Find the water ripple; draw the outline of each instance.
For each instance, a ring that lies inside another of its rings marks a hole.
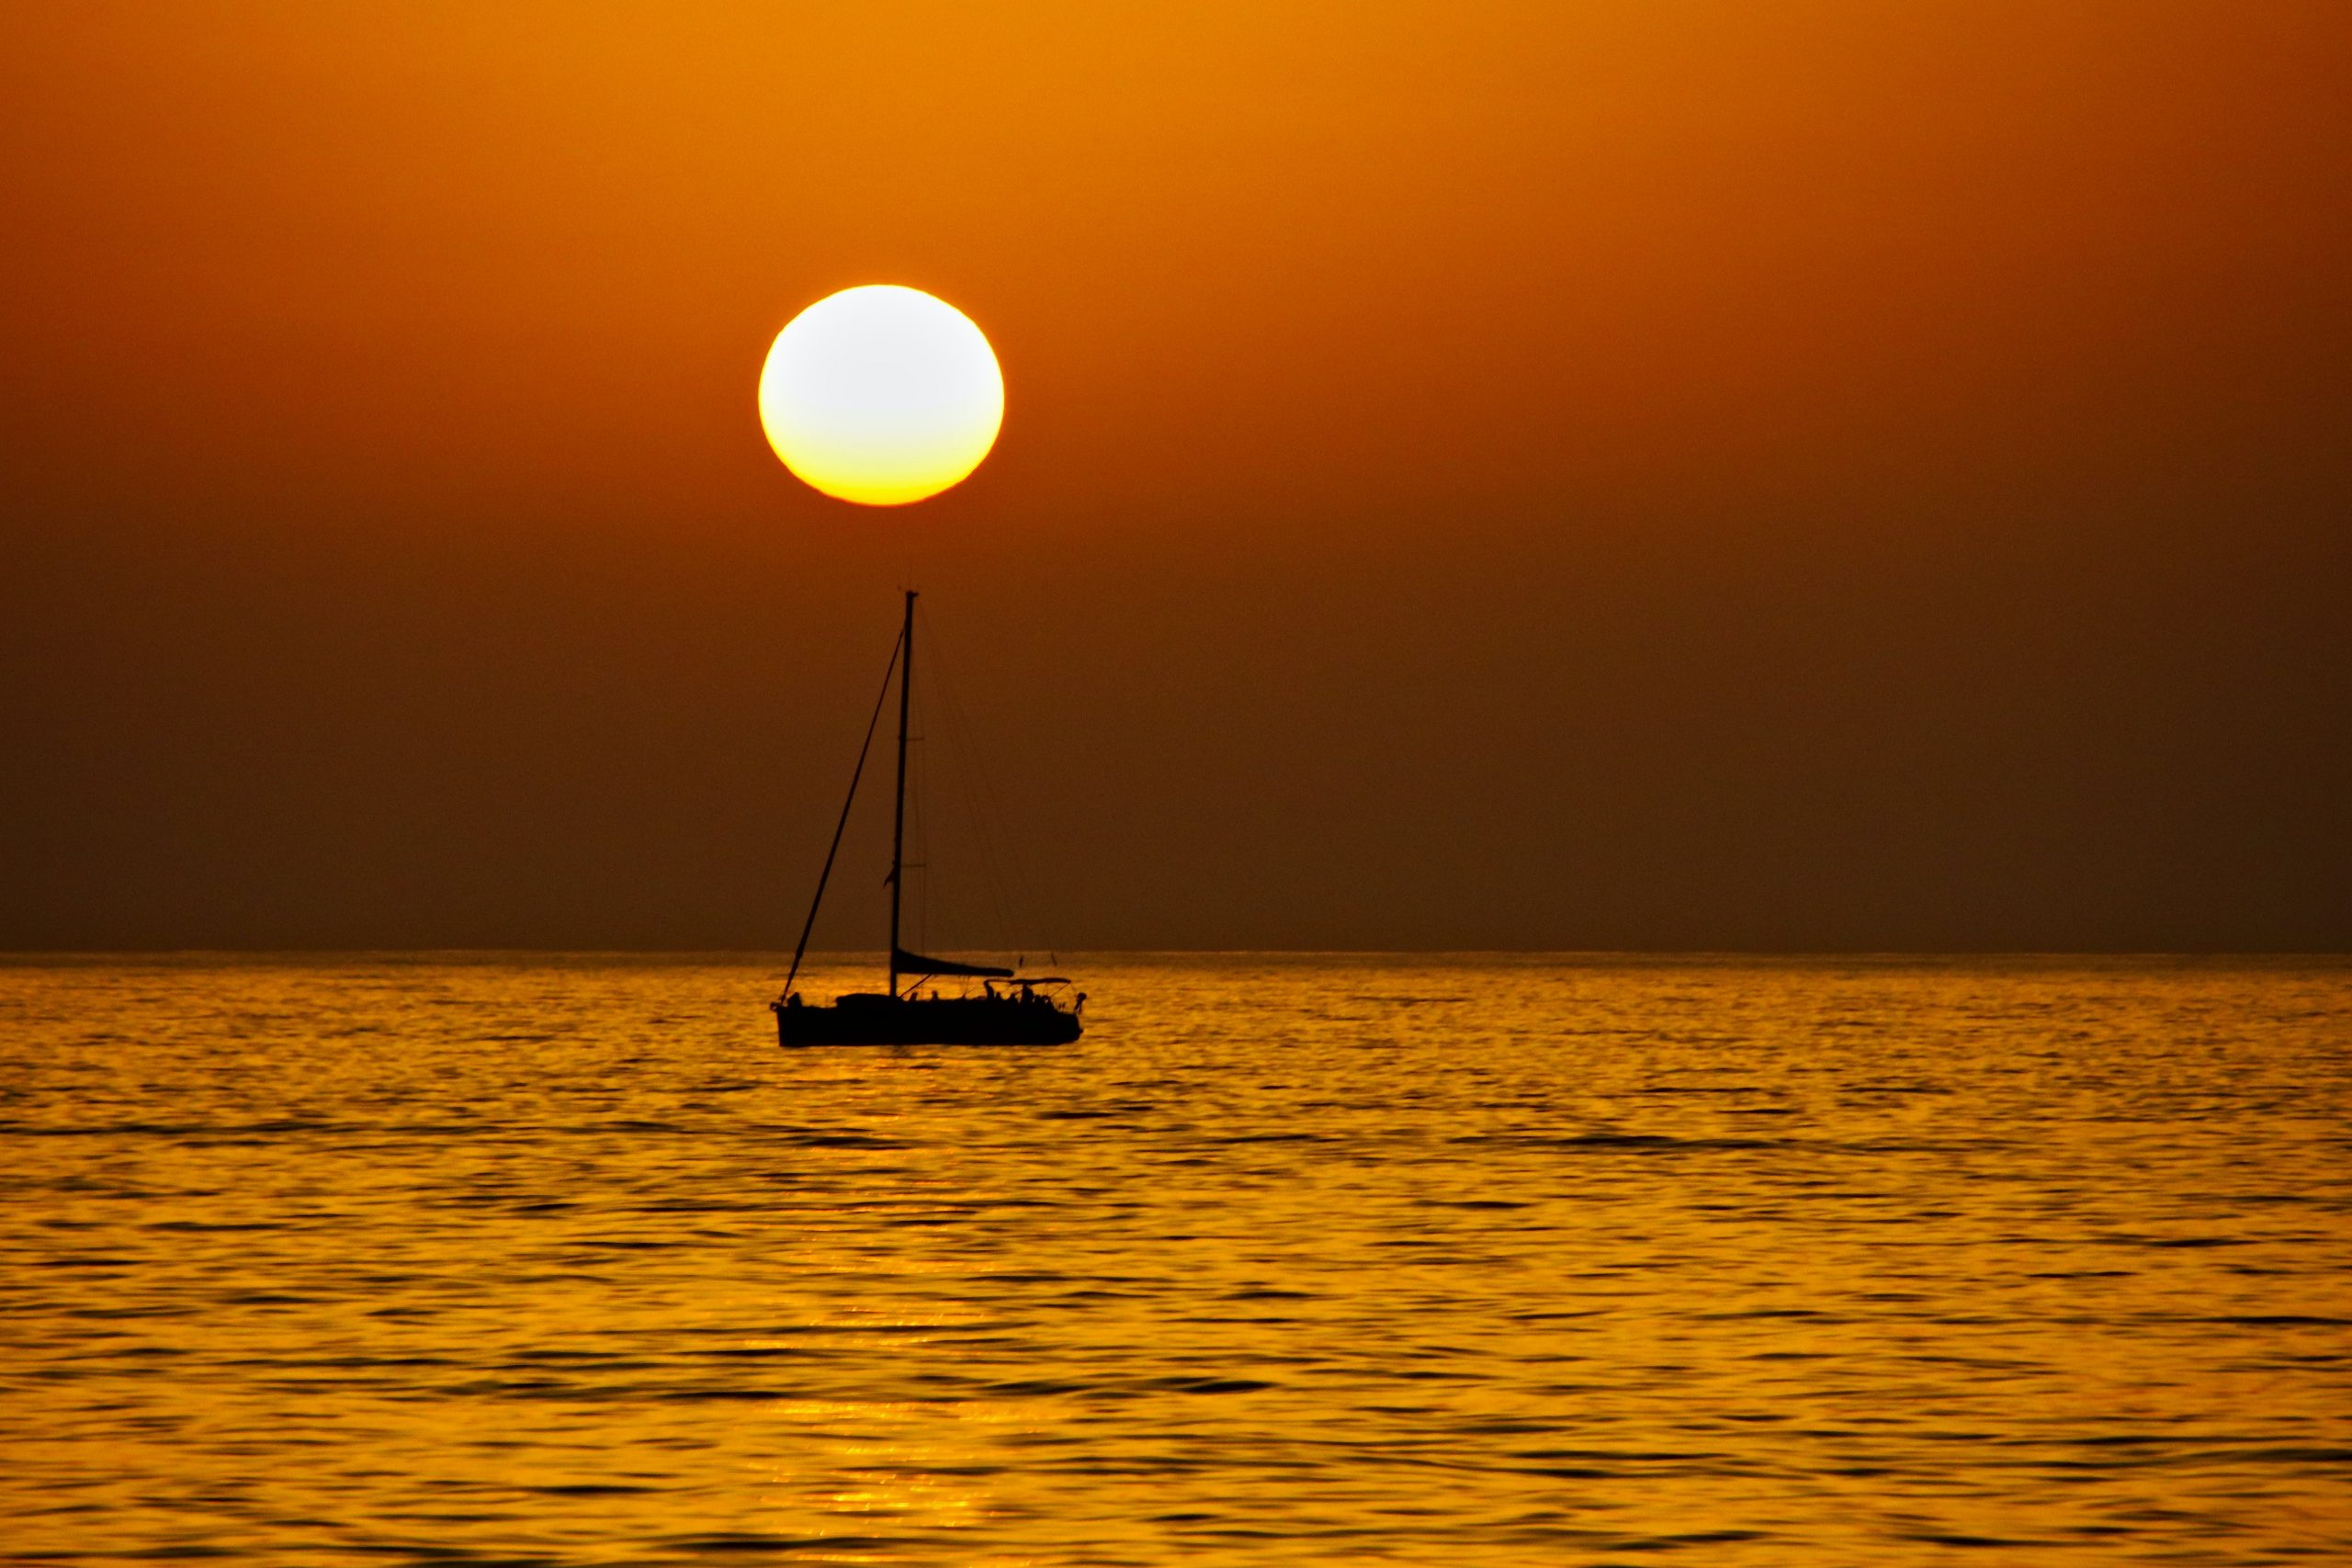
[[[1088,1037],[1059,1052],[775,1051],[759,1004],[774,976],[754,964],[588,959],[62,962],[0,965],[0,1192],[12,1224],[0,1231],[0,1561],[77,1564],[210,1558],[275,1563],[2256,1563],[2352,1560],[2352,969],[2339,964],[1265,958],[1090,960]]]

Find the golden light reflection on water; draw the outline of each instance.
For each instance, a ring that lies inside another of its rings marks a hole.
[[[1086,966],[1100,1017],[1079,1047],[1038,1053],[775,1052],[756,966],[605,962],[22,964],[0,970],[0,1179],[6,1182],[0,1557],[92,1562],[216,1551],[255,1562],[688,1562],[775,1555],[846,1562],[1915,1562],[1974,1549],[1980,1561],[2252,1561],[2352,1552],[2352,970],[2339,964],[1577,963],[1556,960],[1123,960]]]

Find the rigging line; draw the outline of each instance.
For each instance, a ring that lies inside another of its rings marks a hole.
[[[968,804],[970,757],[960,730],[958,715],[945,671],[945,658],[938,637],[934,615],[933,623],[924,628],[929,642],[944,748],[953,757],[942,757],[942,769],[957,785],[951,802],[959,798],[967,802],[966,826],[972,826]],[[979,851],[982,891],[992,891],[987,843],[976,831],[972,837]]]
[[[943,650],[936,615],[928,629],[948,741],[962,764],[956,775],[965,808],[979,851],[986,895],[995,918],[996,934],[1006,953],[1023,952],[1033,911],[1022,908],[1007,912],[1007,878],[1002,874],[1002,861],[1012,859],[1016,874],[1021,870],[998,808],[993,806],[993,793],[979,746],[973,741],[967,718],[945,671],[951,661]]]
[[[801,964],[849,817],[876,728],[902,652],[905,637],[903,630],[897,639],[858,757],[844,806],[833,834],[804,927],[797,942],[783,995],[788,998]]]
[[[986,773],[979,745],[972,739],[972,726],[958,707],[949,707],[949,723],[958,752],[969,761],[958,777],[966,816],[972,822],[985,876],[985,889],[999,941],[1007,952],[1025,951],[1027,917],[1007,907],[1007,880],[1001,864],[1005,857],[1003,824],[991,816],[981,795]],[[953,704],[954,694],[943,688],[943,696]]]
[[[970,782],[975,791],[975,814],[979,819],[992,882],[990,891],[998,908],[1000,920],[1024,946],[1028,938],[1043,934],[1036,929],[1039,903],[1017,835],[1011,832],[1011,819],[992,775],[977,746],[971,748]],[[996,852],[1001,847],[1002,864],[1010,869],[1010,878],[1001,875]],[[936,623],[932,627],[934,647],[939,640]],[[1012,918],[1006,919],[1005,905],[1011,903]],[[1049,962],[1059,962],[1049,949]]]
[[[900,874],[912,868],[922,874],[914,880],[911,908],[915,952],[930,952],[929,918],[933,891],[927,804],[930,785],[929,746],[910,753],[907,795],[908,838],[916,859],[911,863],[901,861]],[[913,697],[909,743],[921,744],[928,730],[928,687]]]

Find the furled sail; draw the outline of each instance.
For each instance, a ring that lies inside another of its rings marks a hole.
[[[1015,972],[1009,968],[969,964],[945,959],[926,956],[900,948],[894,950],[892,967],[897,973],[910,975],[1011,978]]]

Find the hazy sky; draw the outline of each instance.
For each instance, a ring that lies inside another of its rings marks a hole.
[[[0,11],[0,946],[789,946],[913,572],[1033,888],[1033,930],[1064,947],[2352,948],[2352,13],[2342,2],[1442,4],[187,6],[150,1]],[[752,397],[768,341],[807,302],[874,280],[939,293],[989,332],[1009,388],[997,453],[960,491],[902,513],[848,508],[799,487],[767,451]],[[860,826],[830,944],[876,944],[877,842]]]

